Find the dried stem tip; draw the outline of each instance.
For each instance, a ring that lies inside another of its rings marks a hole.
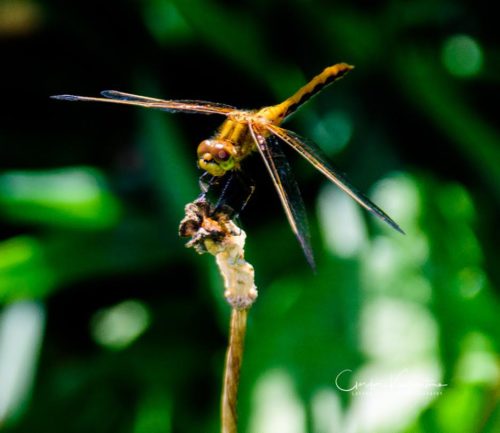
[[[192,238],[185,246],[194,248],[200,254],[208,252],[216,257],[216,261],[224,280],[225,292],[225,298],[232,307],[239,310],[248,309],[253,303],[258,295],[254,282],[254,269],[244,258],[244,246],[246,235],[244,231],[235,225],[231,219],[232,209],[223,206],[216,209],[202,197],[185,206],[186,217],[181,221],[179,232],[180,236]]]

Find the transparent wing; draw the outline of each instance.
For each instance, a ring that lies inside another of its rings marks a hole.
[[[100,94],[106,98],[119,100],[132,101],[151,103],[169,104],[174,103],[183,104],[200,108],[213,109],[217,113],[228,113],[237,110],[237,108],[226,104],[195,100],[165,100],[148,97],[111,90],[103,91]]]
[[[290,225],[302,248],[306,258],[312,268],[315,269],[315,264],[311,244],[306,212],[304,204],[297,184],[294,178],[288,162],[285,157],[279,142],[276,136],[272,135],[266,138],[259,130],[255,124],[249,123],[249,129],[259,151],[270,174],[281,201]]]
[[[322,151],[313,143],[305,140],[294,133],[274,125],[266,125],[267,130],[278,137],[289,145],[334,183],[355,200],[366,209],[388,224],[403,235],[404,231],[389,216],[362,193],[349,183],[346,178],[332,167],[330,165]]]
[[[104,98],[96,97],[90,97],[70,95],[55,95],[50,98],[61,100],[74,101],[102,102],[138,106],[170,112],[199,113],[206,114],[215,114],[226,115],[238,109],[227,105],[204,101],[188,100],[164,100],[137,95],[130,94],[112,90],[100,92]]]

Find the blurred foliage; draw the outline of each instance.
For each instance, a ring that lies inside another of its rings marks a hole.
[[[255,266],[259,298],[250,315],[240,394],[241,432],[279,432],[485,432],[500,432],[499,301],[500,133],[497,120],[500,62],[497,19],[485,1],[290,1],[154,0],[94,2],[45,0],[0,0],[0,44],[4,58],[0,83],[5,108],[0,123],[0,429],[9,432],[218,432],[218,404],[228,319],[220,278],[211,258],[186,250],[176,232],[185,205],[198,194],[195,146],[218,127],[218,118],[48,100],[49,95],[65,93],[93,95],[106,88],[172,99],[203,99],[251,108],[278,103],[324,67],[345,60],[357,68],[304,107],[287,126],[317,141],[344,171],[407,231],[404,237],[380,225],[330,185],[305,162],[290,156],[310,214],[318,271],[314,275],[307,266],[258,157],[246,164],[258,184],[256,193],[240,219],[248,235],[247,258]]]

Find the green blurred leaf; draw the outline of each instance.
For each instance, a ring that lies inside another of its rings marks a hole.
[[[98,170],[88,167],[68,167],[58,169],[35,171],[12,171],[0,175],[0,212],[6,217],[17,222],[26,222],[46,225],[63,228],[96,229],[106,228],[115,225],[120,214],[120,206],[118,201],[110,191],[103,176]]]

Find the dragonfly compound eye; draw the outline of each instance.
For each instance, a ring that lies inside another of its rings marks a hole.
[[[214,176],[221,176],[234,167],[234,162],[231,151],[233,145],[229,142],[214,140],[208,139],[210,140],[203,140],[198,147],[198,163],[200,168],[208,172]]]
[[[216,158],[218,161],[225,162],[229,160],[231,156],[230,153],[223,149],[218,149],[217,152]]]

